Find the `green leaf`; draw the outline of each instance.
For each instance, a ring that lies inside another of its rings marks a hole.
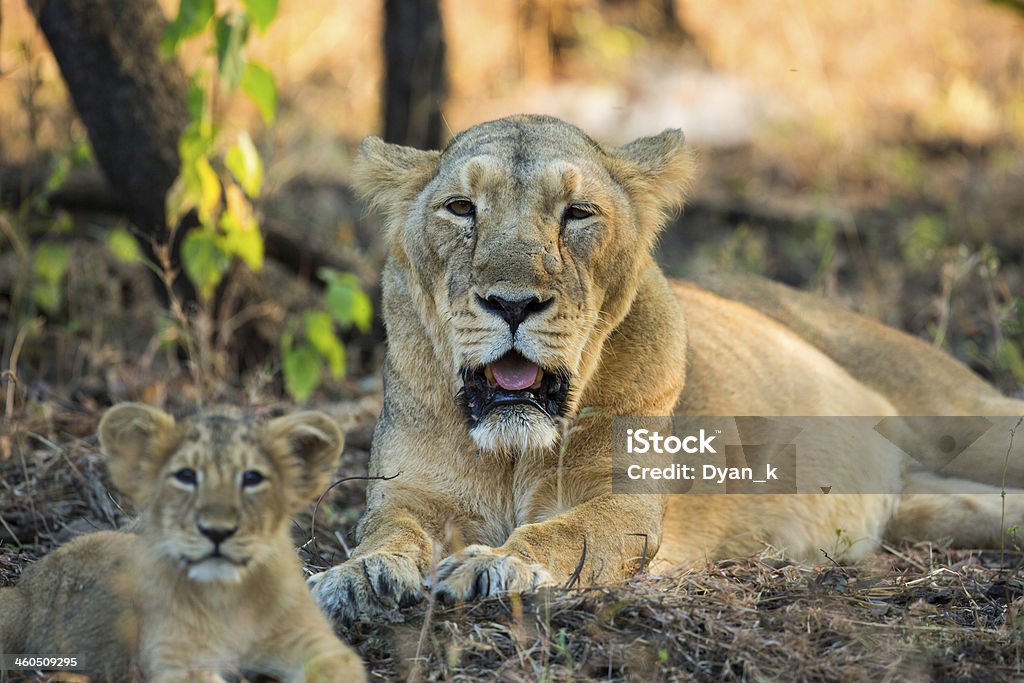
[[[248,18],[240,12],[230,12],[218,18],[215,29],[215,43],[218,62],[218,74],[225,89],[229,92],[233,92],[238,86],[241,80],[246,61],[243,48],[248,36]]]
[[[226,206],[221,214],[219,227],[222,231],[221,247],[227,254],[241,257],[255,272],[262,268],[264,253],[264,243],[251,207],[242,190],[232,182],[225,187]]]
[[[350,273],[340,273],[328,268],[321,268],[318,273],[327,283],[326,305],[327,309],[338,323],[343,326],[355,325],[359,330],[365,333],[369,331],[372,321],[373,310],[371,301],[362,289],[358,277]]]
[[[131,264],[139,262],[142,258],[140,249],[138,243],[133,235],[128,231],[121,227],[114,227],[107,235],[107,244],[108,248],[117,260],[123,263]]]
[[[241,81],[241,88],[256,105],[265,123],[269,124],[274,120],[278,99],[277,89],[272,74],[263,66],[250,60],[245,66]]]
[[[331,374],[335,379],[339,379],[344,375],[345,367],[345,350],[335,333],[333,321],[328,313],[321,311],[313,311],[306,314],[305,319],[305,329],[307,339],[327,361]]]
[[[1010,372],[1018,382],[1024,383],[1024,355],[1022,355],[1021,350],[1009,340],[1005,340],[996,348],[996,355],[1000,365],[1010,371]]]
[[[211,230],[204,228],[196,228],[189,232],[182,245],[181,253],[184,270],[189,279],[199,292],[202,298],[207,299],[211,296],[231,264],[231,256],[222,249],[217,235]]]
[[[70,261],[70,249],[64,244],[46,242],[40,245],[36,253],[34,264],[35,272],[38,277],[49,282],[59,282],[67,271]]]
[[[207,124],[202,118],[189,124],[179,139],[178,146],[179,155],[183,166],[193,163],[198,158],[208,156],[213,147],[214,139],[214,131],[212,126]]]
[[[254,199],[258,196],[262,182],[263,170],[261,159],[248,133],[243,131],[239,136],[237,143],[230,148],[225,157],[225,165],[237,179],[248,196]]]
[[[62,297],[61,296],[60,282],[52,282],[40,281],[35,283],[32,288],[32,294],[34,302],[42,309],[50,315],[56,315],[60,310]]]
[[[202,32],[214,15],[215,0],[180,0],[177,16],[167,27],[161,41],[161,49],[165,57],[172,55],[182,41]]]
[[[46,199],[62,187],[66,180],[72,167],[72,158],[68,155],[62,155],[56,161],[49,175],[46,180],[41,195]]]
[[[55,314],[60,311],[62,296],[61,284],[70,264],[70,249],[65,245],[57,243],[44,243],[39,246],[34,259],[34,270],[36,279],[32,287],[33,299],[37,305],[49,314]]]
[[[190,80],[186,98],[187,109],[191,120],[194,124],[199,124],[208,118],[208,103],[205,89],[200,85],[196,79]],[[190,132],[186,130],[182,136],[186,135]]]
[[[221,192],[220,182],[214,170],[206,158],[202,157],[196,160],[192,170],[194,174],[191,189],[197,193],[198,200],[196,206],[201,222],[206,223],[212,222],[213,215],[220,202]]]
[[[74,227],[70,214],[66,211],[60,210],[55,215],[51,221],[47,231],[52,234],[68,234],[72,232]]]
[[[303,344],[294,348],[284,348],[282,356],[282,366],[286,390],[298,401],[306,401],[319,384],[322,371],[322,358],[315,348],[308,344]]]
[[[93,160],[93,153],[88,138],[86,137],[80,139],[75,142],[74,146],[70,153],[73,167],[79,167],[87,164]]]
[[[176,226],[181,219],[190,209],[194,207],[194,203],[190,205],[190,198],[186,196],[185,183],[183,177],[179,175],[169,189],[165,199],[165,215],[168,228]]]
[[[243,0],[246,11],[251,22],[262,32],[266,30],[272,22],[276,15],[278,10],[278,0]]]
[[[165,209],[169,225],[175,225],[181,217],[194,208],[198,210],[200,221],[205,224],[212,224],[214,212],[220,202],[220,182],[207,157],[213,143],[214,133],[211,127],[199,122],[193,122],[186,129],[179,141],[178,145],[181,168],[179,177],[168,192]]]

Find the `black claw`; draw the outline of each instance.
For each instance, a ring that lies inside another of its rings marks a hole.
[[[355,586],[354,581],[350,580],[345,581],[345,591],[347,599],[347,605],[355,605],[357,601],[357,595]]]
[[[379,596],[390,597],[393,593],[391,581],[387,577],[383,571],[378,575],[377,588],[377,592]]]
[[[380,596],[377,592],[377,590],[369,574],[368,567],[365,559],[360,561],[360,562],[366,582],[370,590],[373,594],[375,599],[379,602],[380,600]]]
[[[456,566],[454,562],[447,561],[441,563],[437,568],[437,581],[442,581],[447,579],[454,570],[455,566]]]
[[[437,598],[443,603],[441,604],[449,605],[453,604],[456,600],[454,595],[449,589],[445,588],[439,588],[436,593]]]
[[[484,589],[483,582],[486,575],[486,571],[477,574],[471,586],[469,595],[467,596],[467,600],[471,600],[475,599],[483,593]]]
[[[399,602],[399,607],[403,608],[417,604],[422,598],[422,593],[414,590],[411,590],[403,594]]]

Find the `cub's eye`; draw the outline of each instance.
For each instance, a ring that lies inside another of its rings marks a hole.
[[[243,487],[253,487],[258,485],[264,481],[265,479],[264,475],[260,472],[255,470],[248,470],[243,473],[241,482]]]
[[[174,478],[181,483],[192,486],[196,485],[198,480],[198,475],[195,469],[189,468],[182,468],[172,474]]]
[[[476,206],[471,201],[465,198],[455,198],[450,200],[445,204],[445,208],[454,215],[461,217],[466,217],[474,215]]]
[[[563,215],[563,222],[570,220],[582,220],[590,217],[596,214],[594,210],[584,205],[574,204],[567,207]]]

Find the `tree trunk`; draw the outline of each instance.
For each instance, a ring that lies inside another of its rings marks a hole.
[[[163,60],[158,51],[167,22],[157,0],[28,0],[28,4],[55,56],[76,109],[86,127],[96,157],[118,201],[142,235],[157,244],[168,242],[169,233],[165,219],[165,195],[179,173],[178,140],[188,121],[186,106],[187,80],[176,59]]]
[[[442,125],[441,110],[447,94],[447,82],[445,70],[445,40],[438,0],[385,0],[384,58],[385,64],[383,101],[384,137],[387,141],[425,149],[438,149],[442,141]]]

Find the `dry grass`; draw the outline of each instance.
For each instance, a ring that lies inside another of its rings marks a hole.
[[[1024,582],[1021,578],[1022,555],[945,550],[924,545],[893,550],[853,567],[781,565],[767,558],[743,558],[699,570],[656,576],[643,575],[619,584],[546,591],[533,595],[462,605],[437,605],[424,628],[424,606],[409,608],[396,617],[399,623],[356,626],[343,634],[359,649],[376,679],[555,681],[586,680],[1008,680],[1023,677],[1024,625]],[[122,525],[127,517],[112,492],[92,434],[98,414],[86,412],[73,413],[51,408],[11,425],[6,435],[16,447],[0,456],[0,585],[15,583],[24,566],[75,534]],[[338,487],[317,513],[316,543],[309,543],[309,514],[296,520],[296,537],[310,569],[343,560],[345,533],[350,533],[359,514],[361,486]],[[378,391],[327,408],[351,434],[339,475],[364,474],[371,425],[379,405]]]
[[[429,679],[472,680],[675,680],[693,677],[704,680],[836,680],[993,679],[1020,675],[1020,634],[1013,631],[1012,620],[1021,606],[1021,583],[1004,580],[998,570],[984,567],[975,555],[948,556],[955,569],[885,571],[878,568],[844,568],[772,567],[754,557],[674,576],[642,577],[618,585],[589,587],[574,591],[552,590],[531,596],[444,609],[435,614],[419,666]],[[351,636],[367,657],[372,669],[385,676],[402,678],[414,666],[407,657],[422,621],[415,612],[408,623],[399,626],[359,628]],[[926,550],[917,550],[909,559],[926,560]]]

